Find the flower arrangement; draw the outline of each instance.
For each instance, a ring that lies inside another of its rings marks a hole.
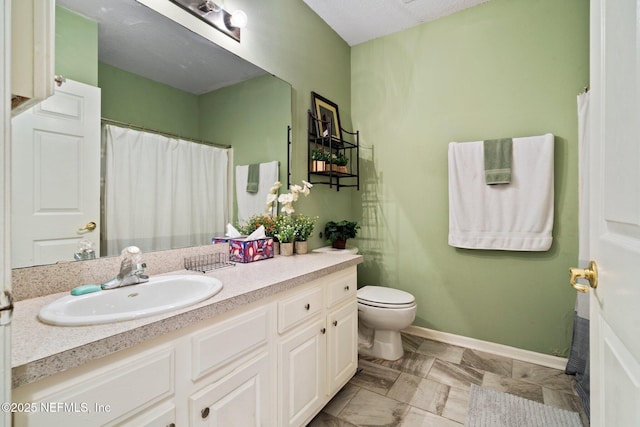
[[[296,234],[296,226],[293,219],[290,215],[277,216],[276,225],[277,223],[275,236],[280,243],[289,243],[294,242]]]
[[[278,182],[274,183],[267,197],[266,208],[267,212],[271,211],[278,203],[282,204],[281,212],[283,213],[272,218],[275,225],[274,238],[277,239],[280,245],[280,253],[283,255],[291,255],[293,252],[293,243],[297,241],[296,245],[304,240],[304,248],[298,253],[306,253],[306,241],[312,233],[317,218],[311,218],[305,215],[293,215],[295,211],[292,204],[299,199],[300,194],[308,196],[313,185],[303,180],[301,185],[291,185],[289,188],[290,192],[278,195],[278,192],[282,185]]]
[[[296,211],[293,207],[293,202],[297,201],[301,193],[306,197],[310,194],[310,190],[313,186],[312,184],[302,180],[302,186],[298,185],[291,185],[288,193],[277,195],[282,183],[278,182],[274,183],[267,197],[266,210],[269,211],[275,206],[276,202],[282,203],[281,211],[287,214],[292,214]]]
[[[307,241],[311,235],[318,217],[310,217],[306,215],[298,214],[293,217],[293,221],[295,228],[295,241]]]
[[[249,235],[261,226],[264,226],[265,232],[266,237],[274,237],[276,230],[277,226],[276,219],[269,215],[264,215],[256,214],[249,218],[244,226],[238,225],[237,230],[244,235]]]
[[[279,181],[278,182],[277,180],[271,188],[268,195],[267,196],[267,200],[265,210],[265,212],[271,212],[274,207],[276,206],[278,199],[278,191],[282,185]]]

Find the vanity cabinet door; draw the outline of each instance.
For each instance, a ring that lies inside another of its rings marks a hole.
[[[318,411],[325,401],[326,379],[326,330],[324,318],[314,321],[285,335],[279,345],[279,387],[280,409],[279,425],[288,426],[299,426]]]
[[[41,383],[49,383],[48,387],[35,383],[14,390],[13,397],[14,402],[29,403],[28,411],[15,412],[14,427],[58,426],[73,427],[99,426],[106,425],[110,426],[125,423],[140,415],[149,413],[150,408],[173,397],[175,388],[174,365],[175,352],[172,347],[163,347],[138,354],[113,363],[104,364],[77,376],[70,372],[64,372],[59,376],[68,378],[59,382],[52,378],[47,378]],[[148,425],[158,425],[156,422]]]
[[[329,384],[328,393],[331,395],[338,391],[356,372],[358,360],[357,347],[358,335],[358,322],[357,303],[355,299],[330,311],[327,317],[327,332],[328,348],[327,352],[328,376]]]
[[[215,426],[217,427],[236,426],[250,427],[267,426],[271,425],[271,411],[275,405],[276,399],[270,389],[270,358],[268,352],[260,352],[257,357],[245,364],[240,366],[225,377],[209,385],[189,398],[189,425],[193,427]]]
[[[54,91],[54,82],[55,18],[55,0],[11,0],[12,14],[11,30],[12,34],[12,54],[11,61],[12,71],[11,76],[12,108],[14,116],[52,95]]]

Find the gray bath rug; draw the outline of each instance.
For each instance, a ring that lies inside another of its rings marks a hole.
[[[499,392],[472,384],[471,388],[466,426],[471,427],[583,427],[578,413],[565,410],[540,403],[505,393]]]

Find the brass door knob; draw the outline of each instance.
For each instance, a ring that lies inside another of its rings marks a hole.
[[[92,231],[96,229],[97,225],[95,222],[91,221],[92,222],[88,222],[84,227],[78,229],[78,232],[83,232]]]
[[[582,278],[588,281],[591,288],[596,289],[598,284],[598,274],[597,265],[595,261],[591,261],[588,268],[583,269],[581,268],[569,268],[570,279],[570,283],[576,290],[580,292],[585,293],[589,291],[589,286],[577,283],[577,279]]]

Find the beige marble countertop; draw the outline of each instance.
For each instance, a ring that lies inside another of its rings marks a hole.
[[[74,327],[51,326],[40,322],[37,318],[38,311],[48,303],[68,294],[64,292],[19,301],[15,305],[12,327],[12,376],[14,388],[46,377],[179,329],[200,321],[295,287],[312,280],[363,262],[363,257],[359,255],[345,254],[338,256],[334,254],[310,253],[305,255],[277,256],[272,259],[215,270],[205,274],[222,280],[224,287],[217,295],[205,301],[189,307],[145,318],[101,325]],[[202,274],[181,270],[172,274]]]

